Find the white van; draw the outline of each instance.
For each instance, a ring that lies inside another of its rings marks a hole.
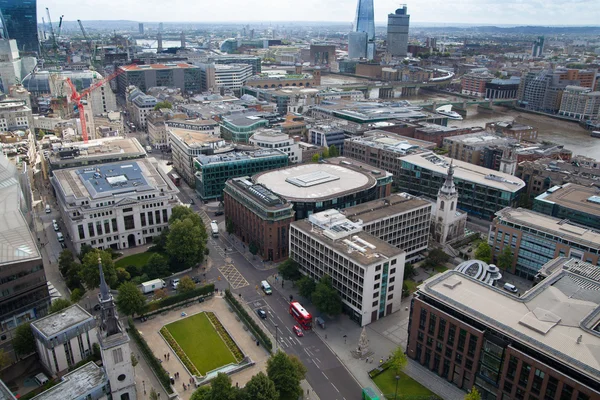
[[[45,209],[45,213],[51,213],[51,210],[50,205],[46,204]]]
[[[36,383],[40,386],[42,386],[46,384],[49,380],[45,374],[43,373],[39,373],[33,377]]]
[[[264,293],[268,295],[270,295],[272,294],[272,290],[269,284],[266,280],[265,280],[261,282],[261,287]]]
[[[509,283],[505,283],[503,287],[506,290],[513,293],[517,293],[518,291],[517,287]]]
[[[58,241],[62,243],[63,241],[64,243],[64,237],[62,233],[61,232],[57,232],[57,237]]]

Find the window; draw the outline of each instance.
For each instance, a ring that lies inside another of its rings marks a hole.
[[[164,223],[167,223],[168,222],[167,209],[163,209],[162,212],[162,218]]]
[[[432,335],[434,334],[435,328],[437,322],[437,318],[435,314],[431,314],[430,316],[429,323],[428,333]]]
[[[379,289],[380,285],[379,283],[378,283],[374,285],[374,290]]]
[[[469,370],[471,370],[473,366],[473,362],[472,360],[467,358],[465,361],[465,368]]]
[[[531,388],[531,392],[536,393],[534,394],[539,394],[541,389],[542,385],[545,375],[545,373],[536,368],[534,373],[533,380]]]
[[[117,232],[118,230],[117,220],[116,218],[112,218],[111,220],[112,226],[112,230],[113,232]]]
[[[469,339],[468,352],[467,351],[468,356],[473,357],[474,357],[477,344],[477,337],[471,334]]]
[[[378,301],[374,301],[372,304],[373,307],[376,307],[378,305]]]
[[[149,225],[153,225],[154,223],[153,219],[153,215],[151,211],[147,213],[148,217],[148,223]]]
[[[418,341],[421,341],[422,342],[424,338],[424,333],[422,331],[418,331]]]
[[[161,223],[160,216],[161,218],[160,211],[161,210],[156,210],[155,213],[155,218],[156,224],[160,224]]]
[[[379,296],[379,292],[375,292],[377,293],[374,293],[373,298],[377,298]]]
[[[455,355],[455,362],[458,364],[462,364],[462,362],[463,356],[459,353],[457,352]]]
[[[78,229],[79,239],[81,240],[85,239],[85,234],[83,225],[78,225]]]
[[[142,227],[146,226],[146,215],[145,213],[141,213],[140,216],[141,221],[141,225]]]
[[[93,237],[95,236],[93,223],[89,222],[91,223],[88,223],[88,229],[89,237]]]
[[[558,380],[552,376],[549,376],[544,397],[545,400],[554,400],[555,398],[558,386]]]
[[[427,317],[427,311],[423,309],[422,309],[420,313],[419,329],[424,330],[425,328],[426,321]]]
[[[391,300],[393,299],[393,294],[388,295],[388,298],[386,299]]]
[[[448,337],[447,340],[447,345],[452,346],[454,345],[454,341],[455,337],[456,326],[452,324],[450,324]]]
[[[112,351],[113,355],[113,360],[115,364],[117,364],[123,362],[123,358],[122,349],[120,348],[116,349],[115,349]]]
[[[125,228],[126,230],[130,230],[135,229],[135,224],[134,217],[133,215],[123,216]]]
[[[430,346],[430,348],[433,344],[433,338],[428,336],[427,339],[427,346]]]
[[[513,384],[508,381],[505,381],[504,384],[503,390],[508,393],[510,394],[511,393],[513,388]]]
[[[440,318],[440,319],[437,338],[440,340],[443,340],[445,334],[445,330],[446,322],[444,319]]]
[[[560,400],[571,400],[573,396],[574,388],[569,385],[565,383],[563,383],[563,386],[560,397]]]
[[[518,363],[518,362],[517,358],[511,355],[509,361],[509,363],[507,371],[507,377],[512,380],[514,380]]]
[[[519,382],[519,385],[525,388],[526,388],[529,380],[530,370],[531,372],[531,366],[525,362],[522,362],[520,374],[518,384]]]
[[[379,280],[381,278],[381,274],[377,274],[374,279],[375,280]]]
[[[581,392],[578,392],[578,394],[576,400],[589,400],[590,398],[589,396]]]
[[[461,329],[460,330],[458,344],[458,350],[462,352],[463,350],[464,352],[464,347],[466,339],[466,335],[467,333],[465,330]]]
[[[436,342],[436,351],[441,352],[443,346],[441,342],[437,341]]]
[[[131,208],[124,208],[123,211],[123,213],[131,212],[134,210]]]

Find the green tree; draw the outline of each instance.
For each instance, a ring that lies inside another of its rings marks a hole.
[[[331,277],[327,275],[324,275],[316,286],[316,288],[312,295],[312,301],[320,312],[333,316],[341,313],[342,309],[342,302],[338,292],[333,287]]]
[[[231,235],[232,234],[235,232],[235,225],[233,221],[230,217],[227,217],[226,220],[226,232]]]
[[[279,351],[270,357],[267,363],[267,375],[273,382],[277,391],[279,392],[279,400],[296,399],[304,392],[300,385],[300,381],[304,378],[306,372],[305,368],[297,358],[294,360],[289,356],[281,351]]]
[[[200,386],[197,390],[196,389],[190,398],[190,400],[211,400],[211,390],[210,386]]]
[[[184,292],[188,292],[194,289],[195,289],[196,285],[194,281],[188,276],[185,276],[181,278],[177,288],[177,290],[183,293]]]
[[[279,400],[279,393],[276,388],[274,382],[262,371],[255,375],[254,375],[246,385],[242,391],[242,400]]]
[[[397,376],[403,371],[406,366],[408,362],[406,355],[400,345],[392,354],[390,360],[390,366],[394,371]]]
[[[505,246],[502,251],[498,257],[498,267],[503,270],[508,270],[512,269],[513,262],[514,258],[514,255],[512,251],[510,246]]]
[[[58,312],[72,305],[71,301],[67,299],[62,298],[58,298],[52,302],[49,308],[48,313],[51,314]]]
[[[122,283],[130,280],[131,279],[131,275],[130,274],[125,268],[119,267],[120,268],[116,268],[116,272],[117,278],[118,283]]]
[[[132,353],[131,351],[130,355],[131,363],[133,367],[137,366],[138,364],[138,360],[133,351]]]
[[[442,250],[440,249],[435,248],[437,249],[432,249],[429,253],[427,258],[433,263],[436,265],[440,265],[446,263],[450,258],[451,257]]]
[[[302,275],[299,270],[300,265],[294,260],[290,258],[288,258],[279,265],[278,268],[279,273],[283,279],[288,280],[296,281],[302,277]]]
[[[413,277],[415,273],[415,270],[413,264],[409,263],[406,263],[404,269],[404,276],[403,278],[404,280],[409,279]]]
[[[182,220],[175,220],[170,226],[170,231],[168,236],[166,249],[171,259],[183,267],[187,268],[203,261],[204,257],[204,251],[206,244],[205,226],[195,224],[192,218],[186,218]]]
[[[74,290],[77,288],[83,289],[79,275],[81,265],[74,260],[74,257],[72,252],[68,250],[63,250],[59,257],[59,270],[61,274],[64,278],[66,284],[69,289]]]
[[[157,289],[155,290],[153,295],[153,299],[158,300],[168,297],[168,293],[166,289],[162,288],[164,289]]]
[[[467,400],[481,400],[481,395],[475,387],[474,387],[465,395],[464,399]]]
[[[326,146],[321,153],[323,159],[329,158],[330,157],[329,150]]]
[[[72,290],[70,298],[71,303],[75,304],[79,302],[82,299],[85,292],[83,289],[79,288],[74,288],[76,289]]]
[[[117,281],[117,273],[110,253],[98,249],[94,249],[87,253],[83,259],[79,275],[86,287],[91,290],[91,289],[98,288],[100,283],[100,276],[98,266],[98,258],[100,257],[102,264],[104,274],[107,284],[112,287],[116,287]]]
[[[211,381],[210,395],[207,399],[216,400],[235,400],[237,396],[237,392],[236,388],[232,387],[231,382],[231,378],[226,374],[222,373],[218,373],[217,377]]]
[[[259,248],[256,242],[255,241],[251,241],[249,244],[248,248],[250,253],[254,256],[259,252]]]
[[[155,105],[154,110],[159,110],[163,108],[173,109],[173,105],[170,102],[166,101],[161,101],[163,102],[159,102]]]
[[[81,247],[81,249],[78,257],[81,262],[83,262],[83,260],[88,253],[94,250],[95,249],[91,246],[87,244],[83,244]]]
[[[320,158],[320,154],[314,154],[311,159],[311,161],[315,163],[319,162]]]
[[[329,157],[337,157],[340,155],[339,152],[338,148],[334,145],[330,145],[332,146],[329,146]]]
[[[152,387],[150,390],[149,396],[150,400],[157,400],[159,399],[158,394],[154,388]]]
[[[119,287],[116,301],[118,309],[121,313],[134,317],[134,315],[143,313],[146,305],[146,301],[145,297],[133,282],[125,282]]]
[[[489,244],[485,242],[480,242],[474,254],[476,259],[483,261],[487,263],[491,263],[492,257],[492,252],[491,248]]]
[[[157,253],[153,253],[150,257],[144,269],[149,278],[154,279],[164,277],[169,275],[169,266],[167,258]]]
[[[0,349],[0,370],[4,369],[6,367],[11,364],[11,359],[9,355],[3,350],[5,349]]]
[[[164,227],[160,234],[154,237],[153,238],[153,242],[152,251],[154,251],[160,253],[164,252],[166,249],[167,238],[169,233],[169,231],[168,227]]]
[[[199,214],[196,214],[191,208],[183,206],[177,206],[172,209],[172,213],[169,222],[169,226],[176,221],[180,220],[191,219],[194,224],[204,226],[203,222]]]
[[[14,338],[12,341],[13,348],[17,354],[24,356],[32,353],[36,351],[36,343],[31,327],[30,323],[25,323],[18,326],[15,331]]]
[[[307,276],[303,276],[302,278],[297,281],[298,290],[300,295],[310,301],[315,290],[317,285],[311,277]]]

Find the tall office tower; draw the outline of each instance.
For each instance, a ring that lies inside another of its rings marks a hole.
[[[161,23],[163,22],[159,23],[158,28],[159,32],[163,32],[163,23]]]
[[[17,41],[18,49],[22,52],[39,52],[37,23],[36,0],[0,0],[0,16],[3,28],[1,32],[5,39],[13,39]]]
[[[409,25],[410,15],[407,14],[407,8],[405,4],[403,7],[396,10],[395,13],[391,13],[388,15],[387,36],[387,50],[390,55],[394,57],[405,57],[407,54]]]
[[[139,23],[138,28],[139,28],[139,32],[140,34],[144,34],[144,25],[143,23]]]
[[[544,44],[545,40],[544,36],[539,36],[534,42],[532,46],[532,54],[531,52],[532,57],[542,57],[543,52],[544,48]]]
[[[373,0],[358,0],[356,15],[353,32],[349,33],[349,58],[353,59],[360,58],[366,58],[370,60],[374,58],[375,54],[375,44],[374,40],[375,36],[374,11]],[[362,33],[366,33],[366,37]]]

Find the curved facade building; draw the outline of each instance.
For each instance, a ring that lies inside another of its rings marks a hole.
[[[71,94],[67,84],[63,81],[69,77],[79,92],[91,86],[94,82],[104,78],[98,72],[86,70],[88,71],[60,71],[56,72],[44,71],[39,71],[29,74],[23,79],[22,84],[31,94],[35,96],[39,95],[50,94],[54,96],[67,96]]]
[[[495,286],[497,281],[502,278],[502,274],[497,266],[492,264],[488,264],[482,261],[478,260],[469,260],[464,262],[463,262],[456,267],[455,270],[462,273],[491,286]]]

